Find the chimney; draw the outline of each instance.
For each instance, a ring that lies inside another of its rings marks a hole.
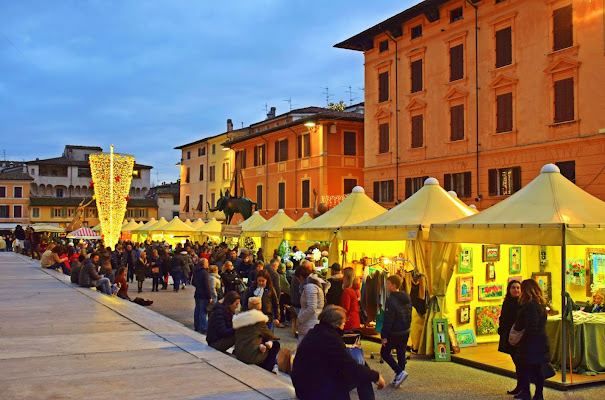
[[[233,131],[233,126],[232,119],[227,119],[227,132],[229,132]]]
[[[23,172],[27,174],[28,172],[28,168],[26,164],[23,164]]]
[[[269,112],[267,114],[267,119],[270,119],[275,118],[276,114],[276,107],[271,107]]]

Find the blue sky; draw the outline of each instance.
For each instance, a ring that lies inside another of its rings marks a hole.
[[[24,160],[59,156],[65,144],[98,145],[107,150],[112,142],[118,151],[135,155],[138,162],[154,166],[153,180],[168,181],[176,179],[178,170],[174,165],[181,155],[172,147],[226,131],[226,118],[232,118],[236,127],[264,120],[265,104],[277,107],[278,114],[288,111],[287,97],[292,99],[293,108],[326,104],[322,87],[329,87],[334,101],[349,100],[346,87],[351,85],[357,102],[363,101],[363,53],[332,48],[335,44],[413,5],[418,1],[395,1],[236,0],[226,1],[192,0],[153,1],[141,0],[34,0],[20,1],[0,0],[0,152],[5,150],[7,159]]]

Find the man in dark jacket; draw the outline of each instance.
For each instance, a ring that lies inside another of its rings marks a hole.
[[[193,285],[196,288],[194,296],[195,300],[194,323],[194,329],[202,334],[206,334],[208,328],[207,313],[208,315],[207,307],[212,303],[211,294],[211,290],[209,280],[209,276],[207,272],[208,266],[208,260],[204,258],[200,258],[199,264],[195,265],[192,279]]]
[[[277,297],[279,298],[281,293],[280,280],[277,270],[280,262],[275,259],[273,259],[266,268],[264,269],[268,271],[272,281],[273,286],[275,290]],[[249,286],[251,285],[249,282]]]
[[[99,260],[99,254],[94,252],[90,254],[90,258],[85,259],[79,274],[79,285],[83,287],[95,287],[102,292],[108,295],[111,295],[111,288],[109,279],[104,277],[99,276],[97,272],[97,267]]]
[[[136,252],[133,248],[131,244],[127,244],[126,248],[122,255],[122,266],[127,267],[127,275],[128,281],[132,282],[134,277],[134,271],[138,257]]]
[[[77,261],[72,262],[71,265],[70,278],[72,283],[79,284],[79,275],[82,267],[82,263],[83,263],[85,259],[84,255],[80,254]]]
[[[339,305],[340,307],[343,290],[343,274],[341,274],[341,267],[339,263],[335,263],[330,267],[331,271],[331,276],[328,280],[331,285],[326,295],[326,304]]]
[[[396,376],[392,384],[397,389],[409,374],[405,372],[406,358],[406,349],[410,331],[412,310],[411,301],[410,296],[405,292],[399,292],[402,282],[401,278],[397,275],[392,275],[387,278],[386,287],[388,295],[385,307],[383,327],[381,333],[382,343],[381,356],[394,371]],[[397,352],[397,363],[391,354],[393,347]]]
[[[350,399],[349,392],[356,387],[360,399],[374,399],[372,382],[378,383],[378,390],[384,388],[385,384],[384,380],[377,371],[372,370],[366,365],[360,365],[350,355],[341,337],[343,327],[346,321],[346,311],[339,306],[327,305],[319,316],[319,323],[309,331],[298,347],[291,375],[297,398],[304,400],[326,399],[335,400]]]
[[[111,254],[111,260],[112,270],[116,273],[118,269],[122,266],[122,249],[121,245],[117,244],[116,243],[115,249]]]

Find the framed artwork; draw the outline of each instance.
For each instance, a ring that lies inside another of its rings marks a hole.
[[[478,299],[481,301],[489,300],[500,299],[504,297],[504,289],[503,285],[499,284],[493,284],[489,285],[478,285]]]
[[[516,274],[521,273],[521,247],[511,247],[509,250],[509,273],[512,274]]]
[[[491,262],[486,264],[486,281],[495,281],[496,277],[495,267],[493,262]]]
[[[459,302],[472,301],[473,297],[473,276],[459,276],[457,279],[457,301]]]
[[[462,330],[460,331],[456,331],[455,333],[456,339],[460,348],[467,347],[472,347],[477,346],[475,335],[473,331],[474,330]]]
[[[585,277],[586,297],[592,297],[592,292],[600,288],[605,288],[605,249],[600,249],[590,248],[586,250],[585,273]]]
[[[551,272],[537,272],[539,273],[534,272],[532,275],[532,279],[536,281],[542,290],[544,297],[548,303],[552,298],[551,291],[552,293],[552,289]]]
[[[470,305],[464,305],[459,307],[458,312],[458,320],[459,324],[465,324],[470,322]]]
[[[585,266],[585,259],[567,259],[566,268],[566,283],[569,285],[585,286],[586,275]]]
[[[434,346],[435,354],[435,360],[439,362],[451,361],[450,344],[448,329],[448,320],[441,318],[434,318],[433,321]]]
[[[523,280],[522,276],[512,276],[508,278],[507,284],[511,282],[517,280],[520,284]]]
[[[481,306],[476,308],[476,329],[477,335],[482,335],[495,334],[498,332],[499,324],[499,320],[501,312],[501,305],[492,305],[490,306]]]
[[[463,248],[461,251],[459,258],[459,265],[458,272],[461,273],[468,273],[472,272],[473,268],[472,261],[472,248]]]
[[[498,245],[483,245],[483,257],[482,261],[485,262],[492,262],[499,261],[500,259],[500,246]]]
[[[460,348],[457,341],[453,325],[450,322],[448,325],[448,337],[449,335],[451,354],[456,354],[460,352]]]

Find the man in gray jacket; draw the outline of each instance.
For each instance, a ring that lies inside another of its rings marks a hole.
[[[110,279],[101,276],[97,273],[99,258],[99,253],[93,252],[89,258],[85,259],[79,274],[79,285],[83,287],[95,287],[102,292],[108,295],[111,295]]]

